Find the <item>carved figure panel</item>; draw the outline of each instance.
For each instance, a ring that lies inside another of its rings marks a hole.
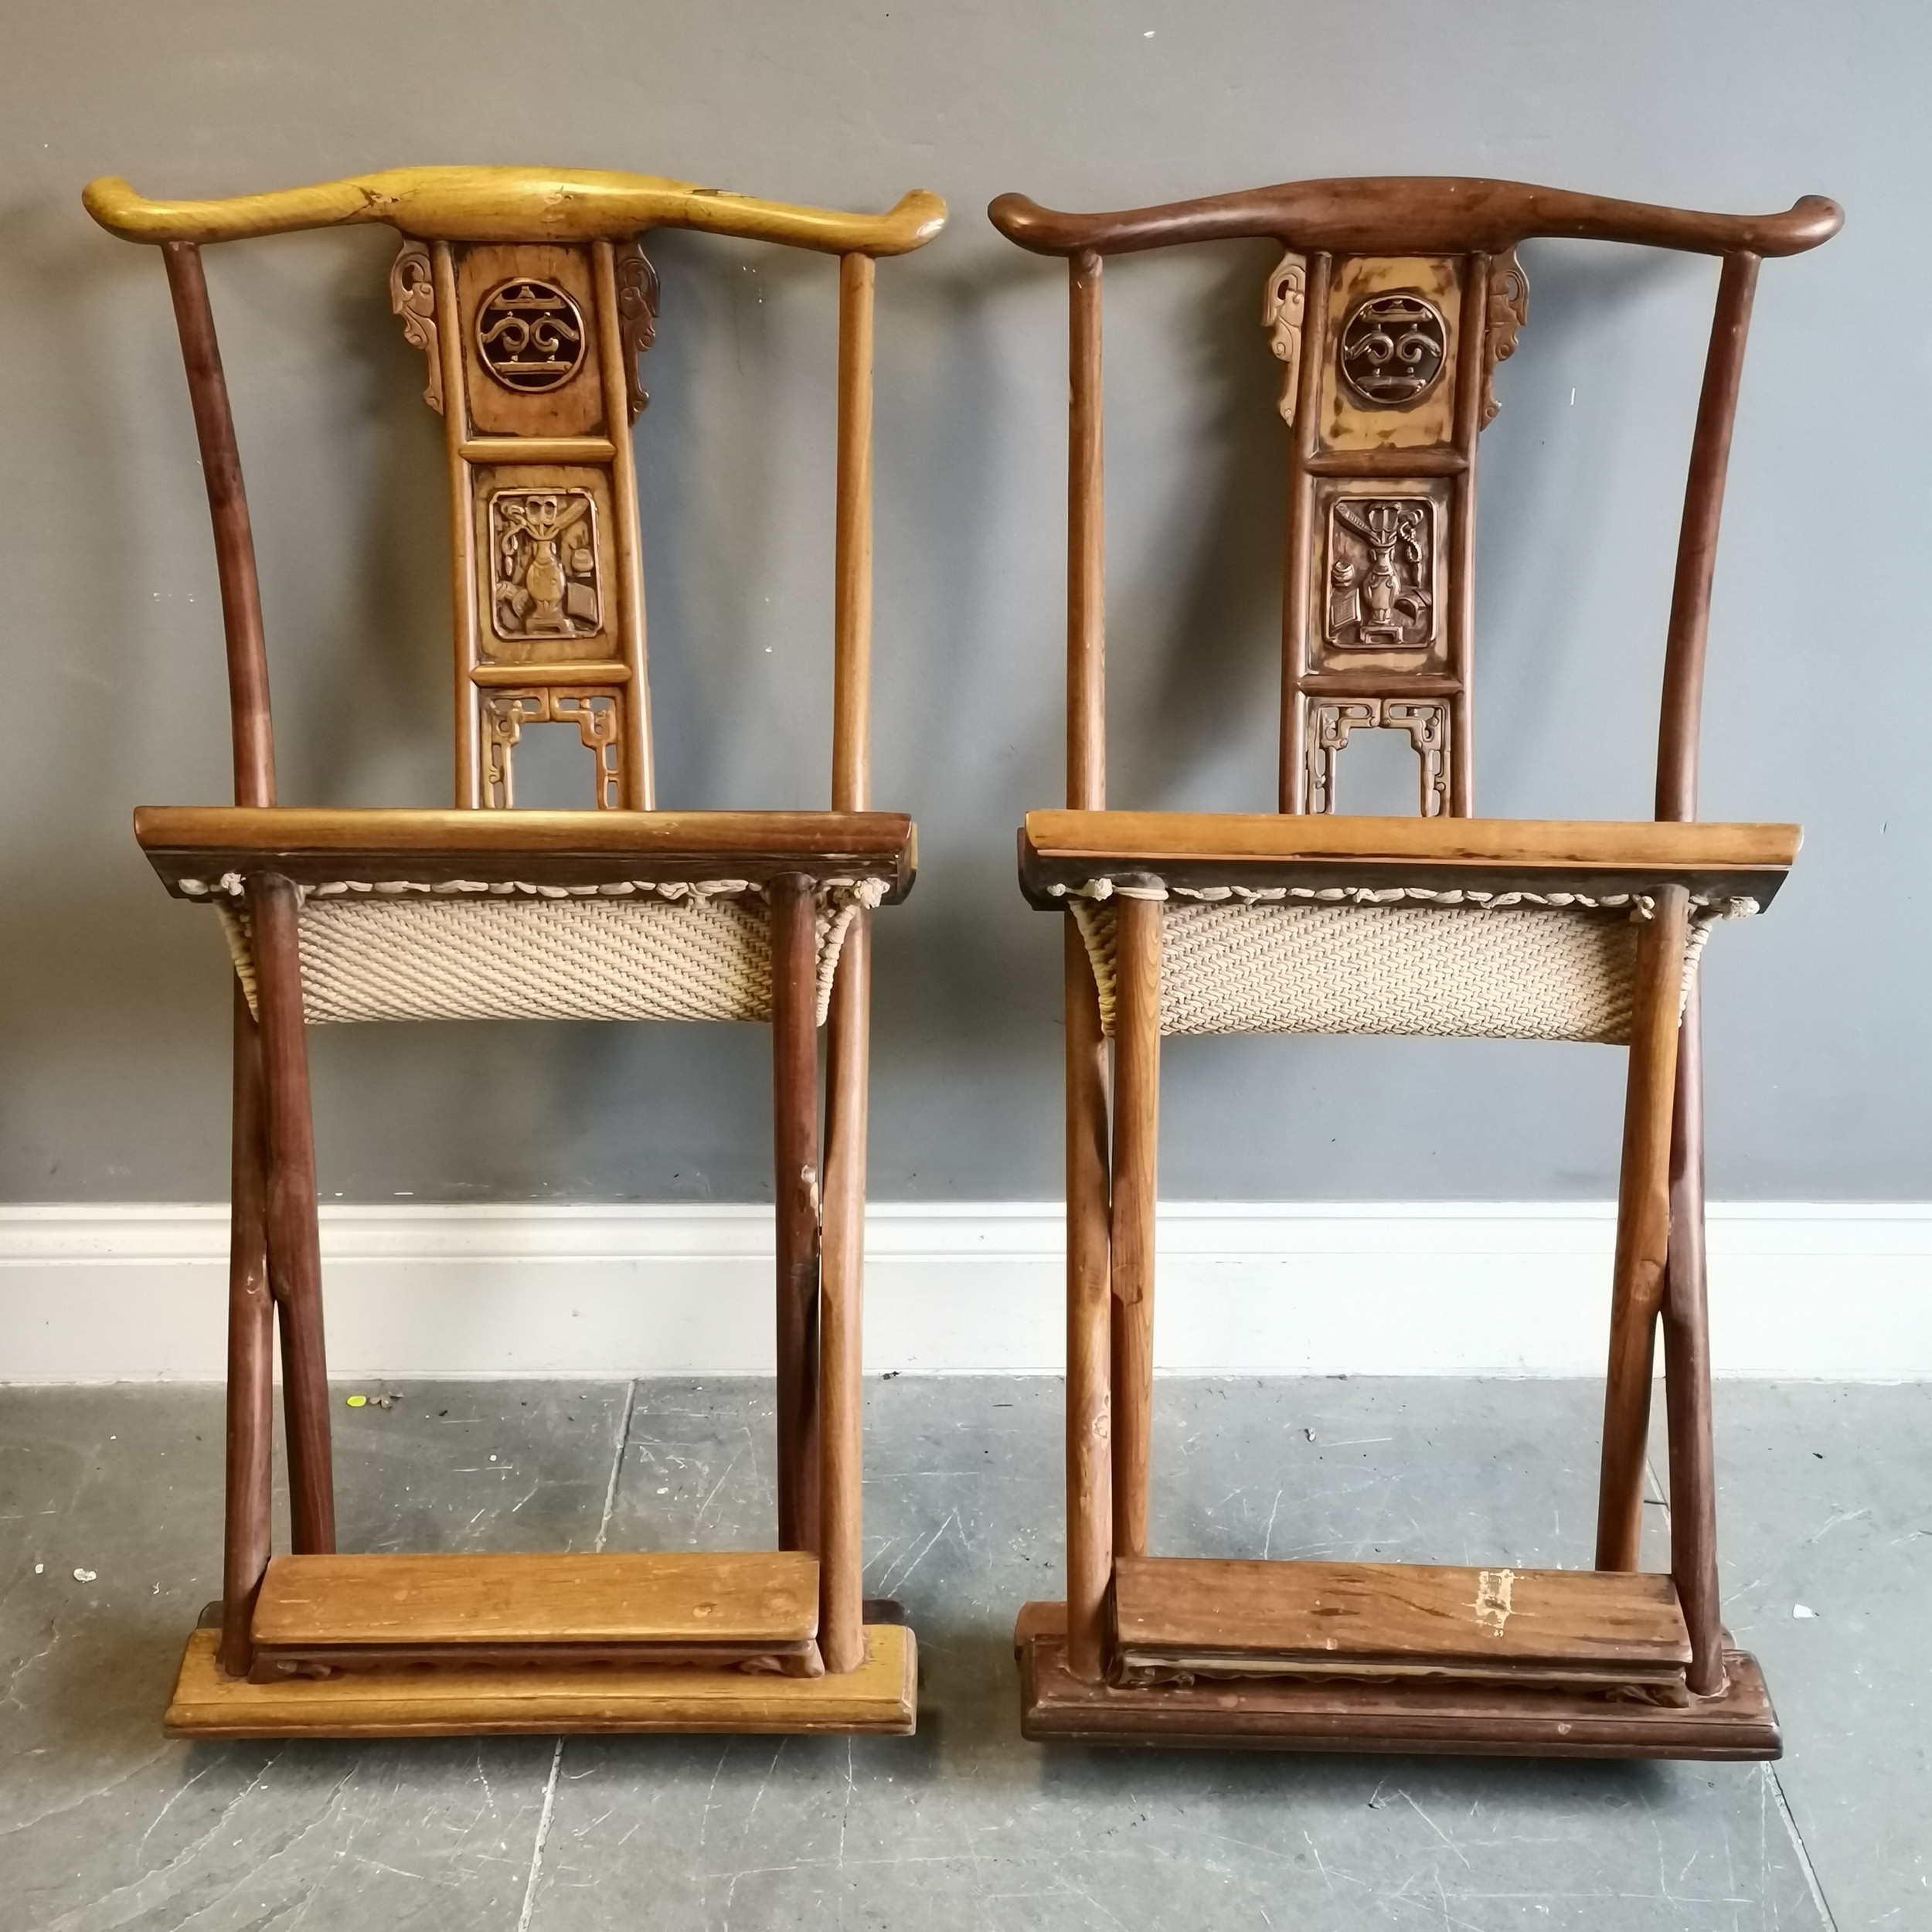
[[[634,422],[648,403],[648,396],[641,382],[638,359],[653,345],[660,288],[656,270],[634,239],[618,247],[614,253],[617,306],[630,418]]]
[[[504,386],[522,394],[535,394],[559,388],[575,376],[584,361],[587,335],[583,315],[572,297],[552,283],[532,277],[513,278],[490,291],[478,305],[476,323],[478,349],[485,370]]]
[[[1497,364],[1514,355],[1519,330],[1526,324],[1529,297],[1528,279],[1512,250],[1492,263],[1486,305],[1486,323],[1482,381],[1481,425],[1485,427],[1499,413],[1500,406],[1494,396],[1493,383]]]
[[[1284,422],[1293,424],[1298,400],[1306,297],[1306,259],[1292,250],[1284,255],[1268,277],[1262,325],[1270,331],[1272,352],[1284,366],[1284,386],[1277,408]]]
[[[1450,332],[1442,315],[1421,293],[1404,291],[1367,297],[1352,308],[1343,325],[1338,351],[1342,379],[1362,406],[1373,409],[1408,408],[1423,399],[1442,378]]]
[[[488,529],[492,560],[492,625],[496,636],[508,640],[570,638],[594,635],[603,628],[596,503],[587,489],[497,490],[488,498]]]
[[[392,311],[401,318],[406,342],[424,352],[428,373],[423,400],[440,413],[444,406],[433,267],[428,247],[420,240],[406,236],[390,269]]]
[[[1325,637],[1330,648],[1340,651],[1403,651],[1427,648],[1437,630],[1435,505],[1426,496],[1336,495],[1329,501]]]
[[[595,804],[600,810],[619,808],[622,794],[621,720],[623,698],[617,690],[539,689],[522,691],[492,691],[483,693],[481,708],[485,763],[485,804],[489,809],[512,809],[514,805],[514,752],[526,725],[549,723],[577,724],[581,743],[593,757]]]
[[[1307,811],[1317,815],[1335,810],[1337,765],[1353,731],[1363,729],[1396,729],[1406,732],[1419,761],[1420,815],[1427,818],[1447,815],[1450,804],[1448,756],[1452,725],[1447,702],[1372,697],[1358,699],[1311,699],[1308,702]]]

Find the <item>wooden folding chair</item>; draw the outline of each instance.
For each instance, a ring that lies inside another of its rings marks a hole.
[[[870,910],[910,888],[916,845],[908,818],[871,810],[868,770],[874,258],[917,249],[944,226],[944,204],[920,191],[877,217],[774,204],[655,177],[439,167],[209,203],[151,202],[112,179],[87,189],[89,211],[115,234],[162,246],[172,290],[214,524],[233,714],[235,807],[141,810],[135,835],[171,893],[218,909],[235,959],[233,1207],[223,1597],[191,1638],[167,1722],[175,1734],[254,1736],[618,1731],[910,1732],[915,1716],[914,1643],[883,1606],[869,1624],[861,1598],[859,1373]],[[305,1022],[515,1017],[769,1020],[774,1041],[777,1243],[778,1549],[746,1553],[358,1556],[336,1553]],[[373,221],[400,231],[390,291],[406,340],[427,355],[427,403],[443,414],[454,592],[456,810],[301,810],[276,804],[265,652],[248,512],[199,247],[210,242]],[[639,236],[664,227],[762,240],[839,257],[833,806],[828,812],[664,812],[653,798],[632,422],[645,403],[636,363],[652,339],[658,283]],[[539,722],[573,724],[589,759],[590,811],[511,811],[519,735]],[[294,1553],[270,1555],[272,1308],[280,1323]],[[829,1017],[822,1163],[815,1040]]]
[[[1721,217],[1479,179],[1311,181],[1121,214],[1066,215],[1005,195],[988,211],[1002,233],[1071,270],[1067,810],[1029,814],[1021,835],[1020,883],[1031,903],[1066,918],[1067,1601],[1026,1605],[1017,1628],[1026,1733],[1037,1739],[1620,1757],[1774,1757],[1777,1727],[1756,1662],[1730,1646],[1719,1617],[1704,1274],[1701,1080],[1694,964],[1713,922],[1765,905],[1797,852],[1796,827],[1692,824],[1707,610],[1732,420],[1758,260],[1811,249],[1837,232],[1839,209],[1817,197],[1768,218]],[[1595,1568],[1560,1571],[1155,1558],[1147,1550],[1158,1057],[1163,1032],[1372,1033],[1587,1039],[1629,1046]],[[1723,270],[1694,441],[1668,638],[1654,824],[1543,823],[1472,818],[1473,534],[1478,440],[1528,308],[1519,242],[1557,236],[1715,253]],[[1261,318],[1287,370],[1279,410],[1290,427],[1279,815],[1216,816],[1104,810],[1100,288],[1104,257],[1186,242],[1250,237],[1275,243]],[[1404,733],[1421,767],[1418,819],[1336,816],[1337,764],[1355,732]],[[1655,1327],[1661,1315],[1668,1383],[1671,1573],[1638,1570]]]

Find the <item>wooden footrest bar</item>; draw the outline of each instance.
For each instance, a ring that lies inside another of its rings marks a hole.
[[[319,1679],[295,1677],[264,1684],[224,1676],[216,1661],[217,1631],[199,1628],[191,1636],[165,1719],[169,1735],[194,1738],[391,1737],[495,1734],[699,1733],[910,1735],[915,1730],[917,1655],[912,1631],[901,1625],[867,1625],[866,1662],[847,1675],[792,1677],[733,1668],[624,1665],[523,1668],[453,1665],[359,1672]]]
[[[1691,1646],[1671,1578],[1666,1574],[1123,1557],[1114,1571],[1114,1609],[1117,1678],[1124,1683],[1274,1675],[1383,1680],[1415,1678],[1602,1689],[1629,1687],[1681,1699]]]
[[[730,1664],[758,1658],[792,1675],[817,1675],[818,1564],[808,1553],[781,1552],[277,1556],[269,1563],[253,1618],[256,1682],[427,1662],[474,1665]]]
[[[1064,1604],[1034,1603],[1023,1609],[1015,1634],[1022,1680],[1022,1731],[1029,1740],[1101,1745],[1619,1759],[1774,1760],[1781,1753],[1778,1723],[1755,1658],[1732,1649],[1724,1652],[1729,1684],[1723,1696],[1680,1706],[1602,1692],[1422,1678],[1372,1682],[1279,1678],[1128,1686],[1083,1682],[1066,1666]]]

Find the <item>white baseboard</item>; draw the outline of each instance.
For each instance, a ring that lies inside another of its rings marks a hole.
[[[1163,1369],[1178,1372],[1590,1375],[1602,1372],[1613,1219],[1607,1203],[1170,1204],[1162,1207],[1156,1349]],[[394,1206],[323,1210],[331,1369],[343,1376],[615,1376],[770,1372],[772,1366],[770,1213],[755,1206]],[[226,1211],[218,1206],[112,1204],[0,1206],[0,1382],[218,1379],[223,1372]],[[1932,1204],[1715,1204],[1709,1226],[1714,1364],[1724,1376],[1889,1380],[1932,1378]],[[876,1206],[869,1216],[866,1360],[872,1370],[1058,1372],[1063,1366],[1062,1213],[1054,1203]]]

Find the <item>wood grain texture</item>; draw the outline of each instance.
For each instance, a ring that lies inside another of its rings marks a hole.
[[[461,1668],[360,1673],[260,1685],[223,1677],[215,1660],[215,1632],[200,1629],[190,1636],[165,1720],[168,1735],[182,1738],[397,1737],[506,1734],[699,1733],[911,1735],[916,1728],[917,1651],[912,1631],[901,1625],[868,1626],[865,1662],[855,1672],[803,1679],[724,1668],[601,1665],[536,1671]]]
[[[1730,254],[1725,258],[1693,437],[1669,616],[1660,714],[1656,806],[1659,819],[1688,820],[1696,816],[1699,726],[1709,609],[1732,433],[1758,266],[1754,254]]]
[[[1142,1555],[1147,1545],[1151,1444],[1159,1082],[1162,910],[1158,901],[1122,899],[1117,924],[1111,1243],[1113,1540],[1116,1570],[1122,1557]]]
[[[1667,1413],[1672,1570],[1693,1651],[1686,1682],[1692,1693],[1709,1697],[1723,1689],[1723,1645],[1716,1536],[1710,1352],[1706,1264],[1702,1079],[1699,985],[1693,981],[1685,1002],[1679,1031],[1670,1146],[1668,1252],[1662,1315]]]
[[[452,166],[388,170],[314,185],[214,201],[163,201],[146,199],[117,177],[98,178],[83,190],[83,205],[99,224],[124,240],[151,243],[220,241],[349,225],[385,223],[405,233],[451,241],[551,243],[624,240],[644,230],[670,227],[782,243],[824,252],[897,255],[923,247],[944,227],[945,202],[927,190],[911,190],[884,215],[856,214],[764,200],[669,179],[600,171]]]
[[[1596,1560],[1599,1570],[1634,1571],[1639,1560],[1656,1324],[1663,1296],[1671,1230],[1670,1176],[1672,1132],[1686,926],[1686,900],[1681,886],[1660,891],[1654,917],[1640,930],[1637,951],[1620,1178],[1600,1481]]]
[[[1016,1627],[1023,1735],[1034,1741],[1113,1745],[1607,1759],[1775,1760],[1782,1753],[1778,1725],[1755,1658],[1734,1650],[1725,1653],[1728,1682],[1723,1696],[1677,1707],[1579,1691],[1422,1680],[1383,1684],[1289,1679],[1127,1688],[1083,1682],[1066,1668],[1061,1604],[1028,1604]]]
[[[1784,213],[1757,216],[1709,214],[1497,179],[1428,176],[1336,179],[1298,182],[1128,211],[1082,214],[1046,209],[1019,193],[1002,194],[988,206],[988,217],[1008,239],[1036,253],[1065,255],[1087,249],[1104,255],[1201,241],[1262,237],[1297,250],[1362,253],[1502,252],[1524,239],[1542,237],[1612,241],[1709,253],[1747,249],[1763,256],[1794,254],[1820,245],[1838,231],[1843,215],[1834,202],[1807,195]]]
[[[1106,799],[1104,609],[1104,474],[1101,263],[1097,256],[1083,252],[1070,264],[1070,413],[1069,416],[1066,795],[1070,807],[1100,810]]]
[[[811,879],[790,873],[774,880],[770,889],[772,954],[772,1027],[777,1354],[777,1539],[781,1549],[814,1553],[820,1549],[819,1175],[817,1072],[815,902]]]
[[[1039,909],[1063,910],[1051,886],[1077,886],[1098,876],[1151,872],[1171,884],[1328,886],[1339,883],[1489,890],[1571,891],[1594,895],[1652,889],[1669,884],[1770,903],[1794,859],[1802,835],[1797,826],[1358,817],[1314,814],[1225,815],[1041,811],[1028,814],[1020,835],[1019,877],[1022,892]]]
[[[834,570],[834,733],[832,803],[835,811],[862,811],[870,803],[870,686],[873,551],[872,457],[872,385],[875,265],[867,256],[849,253],[840,263]]]
[[[255,961],[263,1084],[266,1179],[264,1219],[269,1276],[280,1321],[292,1542],[296,1551],[318,1554],[332,1553],[335,1543],[332,1461],[325,1342],[314,1138],[298,934],[298,900],[292,882],[277,873],[254,873],[248,878],[247,895]]]
[[[1358,1674],[1561,1678],[1602,1683],[1681,1684],[1690,1648],[1669,1576],[1389,1564],[1216,1560],[1121,1556],[1115,1566],[1114,1611],[1117,1658],[1126,1668],[1168,1664],[1201,1669],[1280,1670],[1310,1675]]]
[[[257,1645],[281,1648],[483,1647],[519,1644],[802,1643],[817,1631],[817,1560],[807,1553],[651,1553],[282,1556],[271,1561],[258,1599],[253,1631]]]
[[[1063,947],[1066,1224],[1066,1470],[1069,1664],[1077,1676],[1097,1682],[1104,1672],[1107,1635],[1104,1607],[1113,1563],[1111,1372],[1111,1203],[1107,1053],[1091,966],[1077,925],[1065,920]]]
[[[862,1365],[865,1209],[867,1165],[872,916],[861,910],[849,926],[837,968],[828,1019],[825,1126],[825,1190],[820,1335],[822,1473],[820,1646],[827,1671],[836,1673],[859,1668],[863,1658]]]
[[[164,250],[213,526],[224,627],[231,717],[234,796],[238,806],[270,806],[275,798],[275,776],[265,642],[252,530],[232,414],[203,269],[197,249],[176,243]]]
[[[247,1676],[253,1662],[251,1622],[257,1595],[272,1548],[274,1307],[268,1272],[266,1221],[267,1173],[261,1049],[258,1029],[245,993],[238,979],[233,988],[231,1200],[225,1429],[225,1489],[221,1665],[231,1676]]]
[[[887,880],[889,903],[910,891],[917,860],[911,820],[900,813],[676,813],[272,809],[142,807],[134,813],[134,835],[171,890],[185,878],[212,884],[227,871],[245,872],[268,865],[301,883],[335,879],[527,879],[535,883],[590,883],[623,879],[665,880],[740,877],[760,883],[785,872]]]

